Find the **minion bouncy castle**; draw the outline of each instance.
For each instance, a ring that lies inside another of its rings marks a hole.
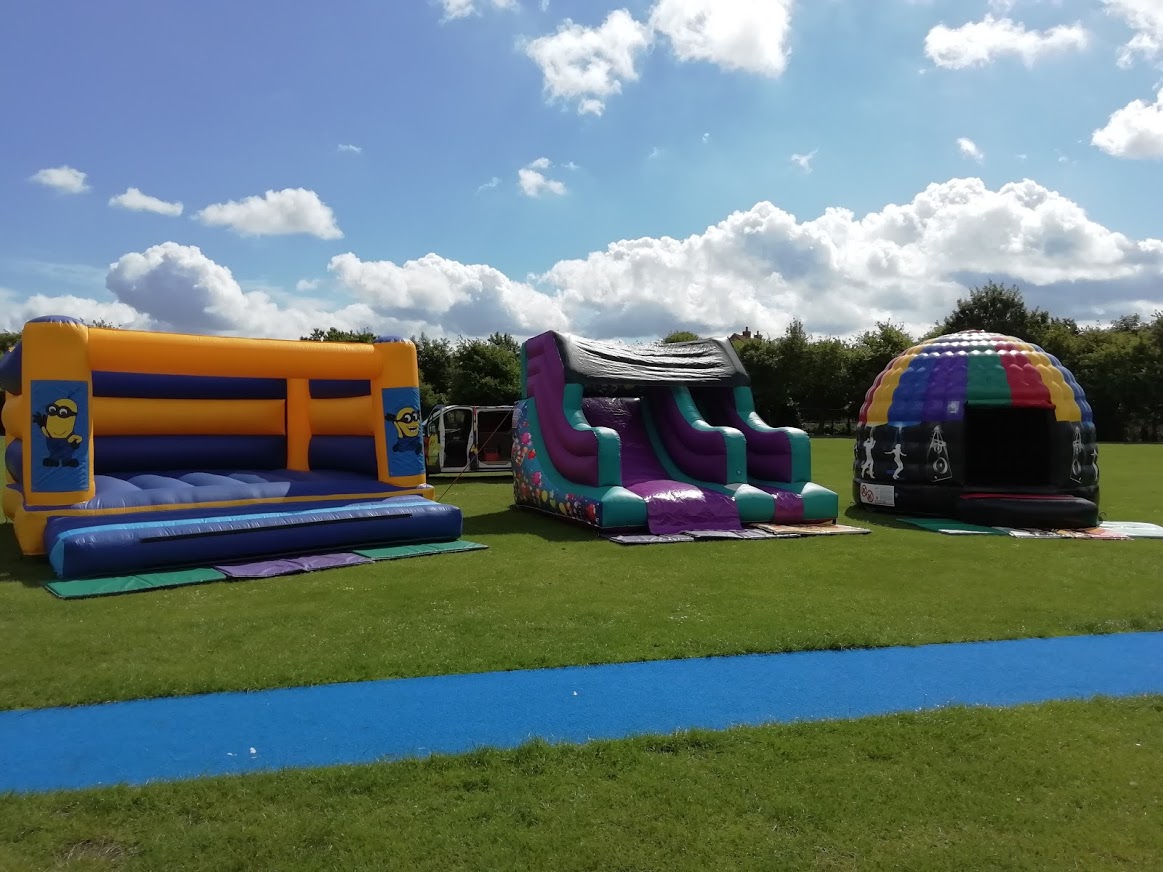
[[[1013,337],[979,331],[968,331],[934,338],[911,348],[892,361],[870,387],[860,412],[855,450],[853,490],[856,505],[873,510],[942,517],[991,526],[1069,528],[1093,527],[1099,523],[1097,445],[1091,408],[1074,376],[1057,360],[1037,346]]]
[[[230,338],[90,328],[69,317],[42,317],[25,324],[21,342],[0,361],[0,388],[8,394],[2,413],[7,437],[3,506],[24,555],[45,555],[61,578],[91,577],[387,545],[457,541],[463,520],[457,507],[436,503],[426,481],[419,427],[419,391],[415,347],[404,339],[386,338],[372,345]]]

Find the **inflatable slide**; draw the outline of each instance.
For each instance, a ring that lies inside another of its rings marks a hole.
[[[727,340],[701,340],[687,343],[624,345],[547,332],[528,340],[521,348],[522,398],[514,408],[514,491],[516,506],[544,511],[610,532],[645,530],[655,534],[737,530],[746,524],[767,522],[794,523],[836,520],[838,495],[811,482],[810,442],[802,430],[769,427],[755,411],[748,374]]]
[[[0,361],[0,388],[7,393],[2,415],[7,437],[3,506],[24,555],[46,555],[61,578],[81,578],[370,547],[457,541],[463,520],[457,507],[436,503],[426,479],[420,434],[418,377],[415,347],[407,340],[386,337],[371,345],[244,339],[90,328],[70,317],[42,317],[25,324],[20,343]]]

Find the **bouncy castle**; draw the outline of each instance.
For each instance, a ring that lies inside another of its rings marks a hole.
[[[893,360],[869,388],[859,416],[853,468],[853,494],[858,505],[872,510],[943,517],[991,526],[1081,528],[1098,525],[1099,477],[1096,434],[1091,407],[1073,374],[1043,349],[1018,338],[974,330],[937,337],[914,346]]]
[[[770,427],[755,411],[749,376],[727,340],[629,345],[548,332],[526,341],[521,348],[521,399],[515,407],[513,435],[514,494],[516,505],[580,522],[605,532],[647,530],[652,534],[739,530],[746,524],[766,522],[795,523],[836,520],[839,496],[811,481],[811,448],[808,435],[799,429]]]
[[[372,546],[455,541],[463,528],[458,508],[436,503],[426,479],[420,428],[417,359],[412,342],[387,337],[370,344],[248,339],[90,328],[74,318],[49,316],[26,323],[20,343],[0,361],[0,388],[7,393],[2,415],[7,437],[3,506],[24,555],[46,555],[59,577],[108,575]]]

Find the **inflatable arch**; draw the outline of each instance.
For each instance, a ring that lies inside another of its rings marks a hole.
[[[749,376],[728,340],[625,345],[548,332],[528,340],[521,348],[522,399],[515,406],[513,433],[514,496],[517,507],[543,511],[609,532],[647,529],[654,534],[741,529],[745,524],[766,522],[793,523],[833,521],[838,515],[838,495],[811,481],[811,448],[808,435],[799,429],[769,427],[755,411]]]
[[[905,351],[887,366],[868,391],[860,413],[854,456],[853,494],[857,505],[874,510],[943,517],[996,526],[1090,527],[1098,524],[1098,450],[1091,408],[1074,376],[1056,359],[1037,346],[1007,335],[967,331],[930,339]]]
[[[420,430],[418,373],[414,345],[400,338],[384,338],[371,345],[215,337],[90,328],[72,317],[43,317],[25,324],[21,342],[0,361],[0,388],[7,393],[2,416],[7,435],[3,505],[24,555],[46,555],[60,577],[107,575],[358,547],[457,540],[463,527],[459,508],[436,503],[426,479]]]

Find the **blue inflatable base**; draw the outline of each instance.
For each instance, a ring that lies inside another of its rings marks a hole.
[[[71,518],[67,524],[49,524],[45,538],[50,564],[59,578],[80,578],[201,566],[278,556],[282,557],[380,546],[455,541],[462,535],[463,520],[459,508],[413,495],[345,505],[259,512],[235,512],[169,519],[155,517],[140,521],[130,513],[113,523],[107,515],[98,523],[84,525]]]

